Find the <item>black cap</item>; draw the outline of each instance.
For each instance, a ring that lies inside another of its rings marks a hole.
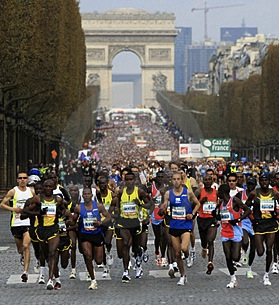
[[[247,179],[247,184],[252,184],[256,185],[257,183],[256,178],[252,177],[251,177]]]

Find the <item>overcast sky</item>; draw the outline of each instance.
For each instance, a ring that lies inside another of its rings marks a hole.
[[[258,33],[270,34],[279,37],[279,0],[207,0],[207,6],[209,10],[207,14],[208,32],[209,37],[216,41],[220,41],[220,27],[240,27],[244,19],[246,27],[258,27]],[[80,11],[83,13],[96,11],[100,13],[110,10],[120,8],[131,8],[142,9],[152,13],[157,12],[170,12],[174,13],[176,18],[175,25],[178,26],[192,27],[192,35],[193,41],[202,41],[204,36],[204,10],[198,10],[191,12],[191,8],[204,8],[205,1],[199,0],[80,0]],[[122,60],[117,57],[113,63],[115,68]],[[232,6],[237,4],[245,4],[242,6]],[[217,6],[225,6],[222,8],[213,8]]]

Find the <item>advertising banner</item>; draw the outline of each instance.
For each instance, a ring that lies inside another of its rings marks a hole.
[[[203,158],[204,156],[201,150],[201,146],[198,142],[198,144],[180,144],[179,147],[179,158],[183,159],[198,158]]]
[[[210,138],[206,139],[200,139],[201,145],[201,149],[204,155],[204,157],[230,157],[231,151],[231,139],[229,138]]]

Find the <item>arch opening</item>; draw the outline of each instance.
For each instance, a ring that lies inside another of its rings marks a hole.
[[[130,51],[121,51],[113,58],[112,63],[112,108],[134,108],[142,106],[142,82],[141,61],[139,57],[134,52]]]

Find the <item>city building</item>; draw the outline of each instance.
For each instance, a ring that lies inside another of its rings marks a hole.
[[[278,38],[273,38],[262,34],[258,34],[253,37],[245,37],[238,39],[235,45],[229,45],[225,43],[221,44],[217,51],[217,54],[213,55],[210,60],[209,85],[208,90],[208,94],[218,94],[221,84],[227,82],[247,79],[250,75],[261,74],[262,70],[262,61],[266,55],[268,46],[271,43],[279,43]]]
[[[185,64],[186,64],[185,55],[185,47],[191,45],[192,45],[192,28],[190,27],[176,27],[176,28],[179,32],[175,39],[175,74],[174,79],[175,77],[175,90],[177,93],[184,94],[187,89],[186,77],[185,76],[186,69]]]
[[[258,33],[258,28],[256,27],[249,27],[243,26],[241,27],[221,27],[220,30],[220,41],[223,42],[229,42],[233,44],[236,44],[237,40],[243,37],[255,37]]]
[[[186,69],[185,73],[187,88],[188,89],[193,74],[198,73],[208,73],[209,71],[209,62],[212,55],[216,53],[217,49],[218,48],[216,43],[212,41],[204,41],[204,42],[197,44],[189,46],[186,46],[185,51],[185,65]]]

